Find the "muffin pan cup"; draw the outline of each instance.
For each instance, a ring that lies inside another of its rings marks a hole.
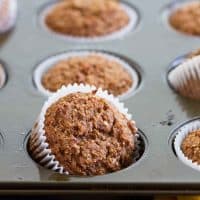
[[[53,94],[54,93],[45,88],[42,84],[42,78],[45,73],[46,72],[57,63],[60,61],[67,60],[71,58],[78,57],[86,57],[93,54],[99,56],[100,56],[110,61],[114,61],[118,63],[122,66],[122,68],[126,70],[127,73],[129,73],[133,82],[130,88],[122,94],[118,96],[121,99],[127,98],[134,93],[137,88],[139,87],[140,81],[140,76],[136,69],[130,64],[118,56],[107,52],[98,51],[90,50],[92,51],[81,50],[77,51],[74,51],[66,52],[49,57],[45,60],[40,63],[36,68],[33,76],[34,82],[39,91],[45,95],[49,96]]]
[[[200,85],[197,83],[200,83],[200,56],[195,56],[194,58],[186,60],[183,63],[179,65],[169,72],[168,77],[169,83],[175,90],[179,91],[181,95],[191,98],[195,100],[200,100]]]
[[[67,41],[80,42],[99,42],[116,39],[123,37],[131,31],[135,29],[138,23],[139,17],[137,11],[134,7],[129,6],[128,4],[122,3],[121,4],[122,9],[125,11],[128,16],[130,20],[128,24],[124,27],[112,33],[107,34],[102,36],[86,37],[78,36],[67,35],[60,33],[57,32],[48,27],[45,22],[45,18],[52,9],[54,6],[56,2],[56,0],[52,1],[51,1],[43,8],[45,9],[41,10],[40,17],[40,24],[43,29],[48,33],[58,37],[58,38],[63,39]]]
[[[179,159],[184,163],[190,167],[195,169],[199,171],[200,171],[200,165],[197,164],[199,163],[194,162],[186,157],[181,149],[181,145],[186,136],[193,131],[200,129],[200,120],[198,119],[195,120],[186,124],[178,130],[174,140],[174,148]]]
[[[182,35],[168,28],[162,18],[163,10],[171,2],[167,0],[142,1],[138,0],[126,0],[131,6],[136,7],[140,14],[140,21],[137,29],[129,33],[120,39],[101,42],[89,42],[79,43],[64,40],[47,33],[39,24],[39,15],[43,6],[48,4],[49,0],[35,1],[19,0],[19,16],[17,25],[11,34],[6,35],[0,40],[1,44],[0,59],[6,63],[6,70],[8,77],[6,85],[0,89],[0,130],[1,134],[0,145],[0,194],[14,194],[18,193],[29,194],[81,194],[147,194],[164,193],[194,194],[200,193],[200,173],[179,160],[172,150],[171,133],[182,123],[200,115],[200,103],[186,98],[181,97],[168,86],[167,77],[169,69],[169,64],[177,57],[200,47],[200,38]],[[101,50],[119,55],[134,64],[139,63],[136,67],[141,75],[141,84],[134,94],[123,100],[141,132],[140,134],[145,144],[145,152],[139,161],[125,169],[117,172],[101,176],[87,177],[80,177],[61,175],[38,165],[32,160],[27,151],[27,142],[30,135],[29,133],[47,97],[39,92],[35,86],[32,79],[35,68],[43,59],[62,52],[80,50]]]

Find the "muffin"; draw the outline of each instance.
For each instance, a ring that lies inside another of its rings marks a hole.
[[[133,80],[131,75],[118,60],[110,59],[102,54],[89,53],[85,55],[80,55],[69,57],[70,58],[60,60],[54,64],[42,75],[41,82],[44,88],[50,92],[54,92],[58,90],[61,86],[76,83],[80,84],[80,83],[92,85],[96,86],[97,88],[101,88],[116,96],[121,95],[125,93],[131,88],[133,84],[137,84],[137,80]]]
[[[75,86],[64,87],[51,97],[44,106],[38,121],[33,129],[29,143],[29,150],[32,156],[37,162],[42,163],[54,170],[62,168],[61,172],[66,172],[71,175],[83,175],[87,176],[100,175],[117,171],[126,167],[133,163],[134,159],[134,151],[136,147],[135,142],[135,136],[137,129],[134,122],[131,120],[129,115],[120,111],[121,109],[117,107],[114,98],[101,90],[97,91],[89,87],[73,85]],[[57,167],[51,162],[52,160],[47,161],[51,155]],[[110,98],[114,103],[111,103],[108,99]],[[43,147],[48,145],[48,150]],[[46,156],[45,151],[48,152]]]
[[[17,1],[15,0],[1,0],[0,3],[0,33],[3,33],[10,30],[14,25],[16,20],[17,12]]]
[[[3,87],[4,84],[6,80],[6,76],[5,71],[1,63],[0,66],[0,88]]]
[[[169,22],[173,28],[177,29],[176,30],[189,35],[200,36],[200,2],[198,1],[193,2],[187,3],[173,11],[170,17],[169,18]]]
[[[192,51],[192,52],[188,54],[187,58],[189,58],[189,59],[200,55],[200,49],[196,49],[198,50]]]
[[[195,162],[199,164],[200,164],[200,129],[196,129],[198,130],[195,130],[189,133],[184,139],[181,145],[181,149],[186,157],[191,160],[193,161],[191,162]]]
[[[190,59],[187,59],[183,61],[184,62],[180,64],[169,72],[168,76],[168,80],[171,87],[176,90],[179,94],[185,97],[195,100],[200,100],[200,56],[195,56]]]
[[[181,127],[177,130],[177,133],[175,137],[174,143],[174,147],[177,155],[179,159],[187,165],[197,170],[200,170],[200,149],[199,151],[200,143],[200,119],[198,118],[188,121]]]
[[[70,36],[91,38],[93,37],[109,35],[110,34],[118,31],[126,27],[130,22],[130,17],[126,11],[123,7],[118,1],[114,0],[64,0],[57,3],[50,9],[48,11],[45,15],[44,22],[48,28],[54,32],[64,35],[68,35]]]

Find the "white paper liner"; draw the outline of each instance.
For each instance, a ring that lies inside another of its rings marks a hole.
[[[6,6],[7,2],[8,4],[8,10],[6,13],[5,11],[0,13],[0,33],[3,33],[9,31],[14,25],[16,20],[17,14],[17,0],[1,0],[0,3],[0,11],[3,11]]]
[[[87,93],[95,90],[97,89],[93,86],[85,85],[81,84],[79,85],[75,84],[73,85],[69,85],[66,87],[64,86],[51,96],[49,98],[45,103],[37,120],[36,123],[31,132],[30,140],[29,151],[31,155],[38,163],[47,168],[60,173],[69,174],[68,172],[64,170],[64,169],[56,159],[49,148],[49,144],[46,142],[46,138],[44,128],[45,115],[47,110],[50,106],[61,98],[72,93],[80,92],[83,93]],[[95,95],[104,99],[110,103],[115,107],[119,110],[118,111],[124,114],[128,120],[131,120],[132,115],[128,113],[128,109],[124,107],[123,103],[119,102],[118,98],[117,98],[112,95],[108,94],[108,92],[101,89],[98,89]],[[134,157],[134,162],[140,157],[139,150],[138,134],[136,134],[135,139],[135,145],[136,149],[134,153],[135,159]],[[134,120],[133,123],[135,123]]]
[[[184,96],[190,97],[191,98],[200,100],[200,56],[196,56],[192,58],[185,61],[181,64],[176,67],[176,68],[169,72],[168,77],[169,82],[172,87],[177,91]]]
[[[4,84],[6,80],[6,76],[5,71],[1,63],[0,64],[0,88],[3,87]]]
[[[127,25],[119,30],[109,34],[103,36],[87,37],[83,37],[67,35],[55,32],[47,26],[45,22],[45,18],[47,15],[56,4],[58,1],[53,2],[55,3],[50,3],[42,12],[40,15],[39,21],[42,27],[45,30],[49,33],[53,35],[55,35],[61,38],[62,39],[69,41],[78,42],[98,42],[116,39],[123,37],[125,35],[136,27],[139,19],[137,11],[134,8],[130,7],[124,3],[120,3],[121,8],[126,12],[130,19],[128,25]]]
[[[180,160],[185,164],[195,169],[200,171],[200,164],[199,166],[196,162],[192,162],[192,160],[188,159],[184,154],[181,149],[181,145],[184,139],[190,132],[200,129],[200,119],[197,119],[193,121],[188,123],[179,129],[178,128],[177,134],[174,141],[174,147],[177,155]]]
[[[39,91],[43,93],[44,95],[49,96],[53,94],[54,93],[50,91],[43,86],[41,82],[43,76],[45,72],[58,62],[62,60],[66,60],[73,57],[85,57],[92,54],[98,55],[104,57],[109,60],[114,61],[115,61],[118,63],[130,74],[133,81],[132,87],[127,90],[127,91],[117,97],[121,98],[119,99],[127,97],[133,93],[135,91],[139,84],[139,79],[138,74],[135,69],[126,62],[118,57],[115,56],[108,53],[104,53],[99,51],[86,51],[82,50],[84,51],[76,51],[68,52],[56,55],[46,59],[46,60],[39,64],[34,72],[34,80],[35,84]]]

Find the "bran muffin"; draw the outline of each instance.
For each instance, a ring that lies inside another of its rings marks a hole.
[[[200,129],[193,131],[188,134],[184,139],[181,145],[181,149],[184,154],[188,159],[192,160],[192,162],[198,163],[199,166],[200,162]]]
[[[100,36],[104,36],[120,30],[127,26],[130,20],[128,15],[125,11],[121,6],[119,2],[115,0],[63,0],[55,5],[47,14],[44,20],[48,28],[53,31],[60,34],[73,36],[80,37],[91,37],[89,38]]]
[[[178,8],[173,12],[169,18],[169,21],[172,27],[176,29],[176,30],[187,34],[196,36],[200,36],[200,2],[198,1],[194,1],[196,2],[191,2],[186,4],[179,8]]]
[[[0,88],[3,87],[4,84],[6,80],[6,74],[3,66],[2,65],[1,63],[0,66]]]
[[[50,150],[65,171],[72,175],[85,175],[89,176],[96,175],[100,175],[116,171],[124,168],[130,165],[133,161],[133,156],[135,148],[135,136],[137,129],[134,122],[130,120],[128,120],[124,114],[120,113],[116,107],[104,99],[95,95],[95,92],[91,93],[87,93],[75,92],[77,93],[72,93],[60,98],[49,106],[46,110],[43,129],[45,133],[46,141]],[[31,149],[35,148],[34,143],[35,137],[33,136],[30,140],[29,145]]]
[[[74,56],[67,58],[69,59],[59,61],[46,71],[43,75],[41,79],[41,84],[42,82],[43,87],[49,91],[54,92],[58,90],[62,85],[66,85],[76,83],[82,83],[96,86],[97,88],[101,88],[116,96],[121,95],[128,91],[136,81],[132,80],[132,76],[128,72],[121,64],[114,60],[108,59],[107,57],[100,54],[93,53],[83,56]]]
[[[184,60],[181,64],[177,66],[169,72],[168,77],[169,82],[172,87],[181,95],[188,98],[195,100],[200,100],[200,56],[193,56],[192,58]]]
[[[189,58],[193,58],[200,55],[200,49],[198,49],[190,53],[189,54],[187,57],[187,58],[191,59]]]
[[[3,33],[9,31],[15,24],[17,16],[17,1],[15,0],[1,0],[0,3],[0,33]]]

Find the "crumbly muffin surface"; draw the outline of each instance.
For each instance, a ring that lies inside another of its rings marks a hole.
[[[200,129],[197,130],[192,132],[187,135],[184,139],[181,145],[181,148],[183,152],[186,157],[194,162],[198,162],[196,163],[200,164]]]
[[[172,14],[169,19],[170,24],[177,30],[188,34],[191,35],[193,35],[200,36],[200,2],[198,1],[196,2],[187,3],[186,5],[185,5],[179,8],[175,11]]]
[[[126,92],[132,87],[133,81],[131,76],[121,65],[121,64],[116,61],[112,61],[102,56],[94,54],[89,55],[81,57],[77,56],[69,58],[70,59],[60,61],[50,68],[43,76],[41,81],[43,86],[49,91],[54,92],[58,89],[63,85],[66,85],[76,83],[80,84],[81,83],[92,85],[96,86],[97,88],[101,88],[116,96],[122,94]]]
[[[130,165],[133,161],[133,153],[135,148],[134,143],[134,136],[137,130],[135,126],[134,122],[127,120],[125,116],[117,111],[113,106],[101,98],[97,97],[90,93],[86,94],[82,93],[75,93],[66,96],[60,99],[48,108],[45,117],[45,126],[44,128],[49,146],[56,158],[65,169],[72,175],[99,175],[119,170]]]
[[[90,37],[101,36],[112,33],[119,30],[128,25],[130,19],[126,12],[122,8],[118,1],[114,0],[63,0],[55,5],[51,11],[47,15],[45,19],[46,25],[51,29],[56,32],[67,35],[85,37]]]

